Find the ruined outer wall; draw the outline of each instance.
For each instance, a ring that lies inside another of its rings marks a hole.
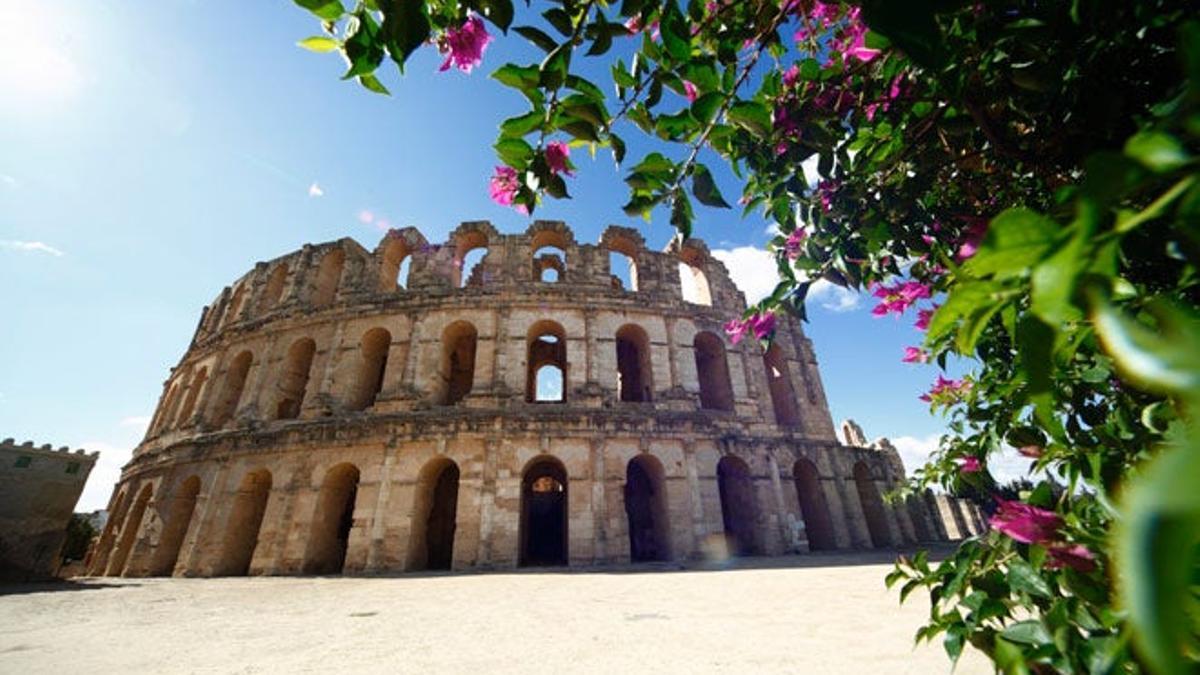
[[[671,559],[698,556],[725,525],[717,467],[724,456],[738,459],[748,470],[746,553],[778,554],[811,548],[793,469],[801,459],[815,466],[821,501],[828,512],[827,546],[843,548],[899,544],[917,539],[909,510],[874,504],[869,491],[882,492],[902,477],[878,449],[842,446],[837,440],[810,342],[794,319],[781,320],[769,363],[756,340],[730,344],[720,326],[747,307],[724,267],[695,239],[656,253],[645,248],[637,231],[611,226],[596,245],[579,244],[563,223],[537,221],[522,235],[500,235],[488,223],[464,222],[443,245],[430,245],[416,229],[392,231],[370,252],[350,239],[314,246],[262,264],[225,290],[204,312],[189,350],[166,382],[154,420],[113,494],[110,519],[93,558],[93,574],[221,574],[237,502],[250,472],[268,470],[270,486],[249,572],[298,573],[309,555],[325,479],[330,470],[350,463],[358,473],[344,569],[352,572],[413,569],[424,471],[437,460],[452,460],[460,472],[453,549],[454,569],[514,566],[519,558],[523,472],[538,458],[553,457],[565,469],[570,564],[628,562],[631,546],[624,493],[630,459],[650,454],[660,469]],[[564,402],[527,401],[532,329],[548,325],[563,335]],[[648,401],[620,401],[616,334],[631,324],[646,335]],[[727,410],[704,409],[695,346],[702,333],[722,344],[732,397]],[[462,400],[443,406],[448,388],[446,338],[467,321],[476,334],[471,389]],[[301,404],[295,419],[277,419],[295,346],[303,339],[315,344]],[[370,406],[362,407],[369,368],[366,344],[379,329],[387,330],[386,365]],[[701,271],[710,305],[683,301],[679,266]],[[636,289],[623,288],[609,269],[610,250],[628,255],[635,265]],[[557,283],[539,281],[545,261],[533,253],[548,244],[566,253]],[[462,259],[476,246],[488,252],[462,285]],[[403,259],[410,260],[406,287],[395,287],[396,270]],[[926,505],[911,506],[921,519],[930,518]],[[182,508],[179,494],[200,488]],[[182,533],[171,520],[188,514]],[[781,422],[779,406],[792,411]]]
[[[31,440],[19,445],[11,438],[0,441],[0,579],[29,579],[53,577],[58,569],[60,552],[66,536],[66,528],[88,476],[98,457],[98,453],[87,454],[82,450],[71,452],[65,447],[55,450],[49,445],[35,447]]]

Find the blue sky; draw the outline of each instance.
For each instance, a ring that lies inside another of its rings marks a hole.
[[[524,111],[521,97],[486,77],[505,60],[531,61],[537,56],[515,40],[492,44],[475,74],[435,72],[440,60],[431,48],[417,53],[402,81],[391,69],[383,79],[394,95],[381,97],[338,79],[344,66],[336,56],[307,53],[294,42],[319,30],[315,21],[291,3],[65,0],[10,7],[0,29],[0,334],[0,437],[100,450],[103,457],[79,505],[81,510],[103,507],[117,473],[142,435],[165,378],[188,344],[203,306],[255,263],[313,243],[349,236],[372,249],[387,226],[416,226],[432,241],[440,240],[462,220],[488,219],[504,232],[522,231],[530,220],[489,200],[485,185],[495,162],[491,148],[499,120]],[[944,426],[917,398],[935,377],[934,369],[900,363],[902,348],[919,340],[909,317],[877,319],[869,314],[870,300],[828,288],[813,299],[807,331],[815,344],[835,421],[854,417],[872,438],[887,434],[910,460],[926,450]],[[580,241],[594,242],[609,223],[638,227],[652,247],[661,248],[673,233],[660,213],[649,224],[623,215],[624,186],[605,149],[592,162],[582,148],[572,154],[580,172],[569,184],[573,200],[547,202],[535,216],[569,222]],[[700,207],[696,231],[727,264],[751,301],[774,285],[773,264],[763,264],[767,221]],[[726,172],[718,176],[731,203],[741,191]],[[630,159],[649,146],[631,143]]]

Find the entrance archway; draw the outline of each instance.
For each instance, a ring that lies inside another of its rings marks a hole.
[[[171,576],[179,556],[180,551],[191,522],[201,484],[198,476],[191,476],[182,482],[171,500],[165,525],[149,571],[150,576]]]
[[[568,483],[566,469],[556,458],[543,457],[534,460],[528,465],[523,475],[521,507],[519,565],[524,566],[545,566],[566,565],[568,560]]]
[[[152,486],[147,484],[139,492],[132,506],[120,532],[117,546],[113,553],[107,569],[107,576],[118,576],[122,574],[130,552],[135,541],[148,503],[152,494]]]
[[[408,568],[412,570],[448,570],[452,568],[454,539],[456,531],[456,516],[460,471],[456,463],[446,458],[437,458],[427,463],[419,475],[414,502],[410,540]]]
[[[801,514],[804,520],[810,550],[831,550],[836,548],[831,518],[822,490],[816,465],[806,459],[799,459],[792,468]]]
[[[272,484],[272,474],[264,468],[246,474],[237,490],[229,518],[221,558],[214,567],[214,576],[245,576],[248,572],[257,545],[259,532],[268,501]]]
[[[627,465],[624,498],[630,541],[630,557],[632,562],[671,560],[669,526],[663,467],[655,457],[643,454],[632,458]]]
[[[884,505],[866,464],[860,461],[854,465],[853,473],[855,482],[872,544],[876,548],[892,546],[891,534],[887,525]]]
[[[755,525],[757,518],[757,508],[749,468],[743,460],[732,456],[721,457],[717,467],[718,485],[725,536],[730,553],[736,555],[753,555],[758,552],[755,540]]]
[[[348,546],[350,532],[353,525],[353,517],[360,472],[353,464],[343,463],[330,468],[327,472],[320,489],[303,567],[304,573],[317,574],[336,574],[342,571]]]

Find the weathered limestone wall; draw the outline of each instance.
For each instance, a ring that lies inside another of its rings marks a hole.
[[[837,440],[811,345],[795,319],[782,319],[769,356],[754,339],[731,345],[721,325],[745,309],[745,299],[701,241],[689,240],[660,253],[646,250],[637,231],[612,226],[597,245],[578,244],[565,224],[538,220],[522,235],[499,235],[489,223],[464,222],[443,245],[431,245],[413,228],[390,232],[373,252],[348,239],[316,246],[258,265],[206,307],[189,350],[167,380],[151,427],[113,494],[111,534],[97,548],[91,572],[132,575],[296,574],[316,571],[379,572],[442,566],[464,569],[564,562],[574,565],[688,558],[725,549],[749,556],[916,542],[915,516],[932,539],[940,537],[923,502],[893,508],[879,498],[904,475],[885,449],[842,446]],[[562,369],[562,401],[532,400],[534,371],[545,363]],[[635,267],[629,289],[611,273],[610,252],[628,256]],[[696,303],[682,299],[680,266],[702,289]],[[464,275],[465,255],[477,247],[487,249],[482,261]],[[408,261],[406,284],[397,284],[397,270]],[[539,252],[547,245],[559,248],[562,260]],[[558,271],[558,281],[540,280],[547,267]]]
[[[66,528],[88,476],[98,457],[98,453],[87,454],[83,450],[71,451],[64,447],[54,451],[49,444],[37,447],[30,441],[20,445],[10,438],[0,442],[0,579],[19,580],[54,577],[59,569],[60,552],[66,536]]]

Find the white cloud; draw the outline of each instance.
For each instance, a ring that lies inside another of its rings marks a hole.
[[[119,423],[119,426],[136,430],[140,433],[144,433],[151,420],[151,416],[131,416],[123,418]]]
[[[24,253],[45,253],[57,257],[63,256],[64,252],[54,247],[39,241],[0,240],[0,249],[12,250]]]
[[[93,440],[84,442],[78,446],[88,452],[100,452],[100,456],[88,478],[75,511],[86,512],[106,508],[114,486],[119,481],[121,468],[129,461],[132,455],[132,448],[119,447],[103,441]]]
[[[898,451],[904,465],[906,473],[911,476],[914,471],[925,464],[933,452],[937,449],[939,440],[942,434],[932,434],[924,437],[903,436],[890,439]]]
[[[14,177],[10,175],[6,174],[0,174],[0,184],[2,184],[6,187],[10,189],[14,189],[18,187],[19,181]]]
[[[320,187],[318,183],[314,181],[310,185],[307,192],[309,197],[312,198],[321,197],[325,195],[324,190]]]
[[[767,296],[773,291],[779,280],[774,257],[766,249],[750,246],[742,246],[729,249],[716,249],[712,251],[712,256],[725,264],[735,285],[746,294],[747,302],[754,303]],[[814,283],[809,292],[808,298],[827,310],[840,313],[854,310],[859,307],[861,300],[859,293],[837,286],[824,280],[819,280]]]
[[[998,485],[1004,485],[1018,478],[1030,478],[1036,481],[1038,477],[1030,471],[1032,460],[1021,456],[1012,448],[1005,446],[1002,451],[989,455],[987,462],[987,469]],[[933,434],[923,437],[903,436],[890,439],[899,452],[907,474],[911,476],[916,469],[922,467],[937,448],[941,434]]]

